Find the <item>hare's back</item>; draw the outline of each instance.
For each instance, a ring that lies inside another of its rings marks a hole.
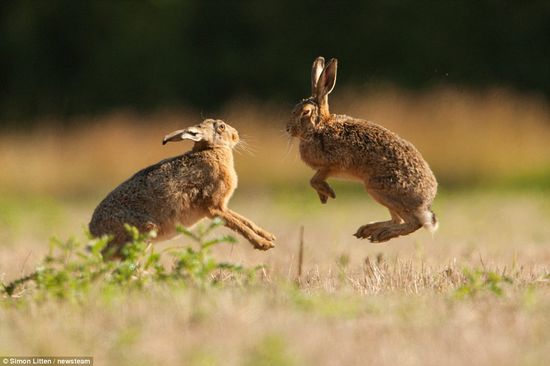
[[[100,203],[94,212],[92,221],[106,218],[133,215],[142,215],[157,218],[164,215],[175,214],[182,209],[182,205],[190,205],[199,193],[198,187],[205,178],[204,171],[198,173],[193,160],[184,155],[173,158],[167,159],[139,171],[130,178],[122,183],[106,196],[104,200]]]
[[[333,126],[335,130],[332,135],[336,137],[336,143],[341,146],[347,146],[350,150],[351,155],[356,155],[360,161],[367,161],[371,163],[388,161],[392,161],[404,163],[410,160],[414,165],[418,160],[423,161],[422,157],[418,150],[408,141],[400,137],[395,133],[381,126],[366,120],[354,119],[349,118]]]
[[[425,189],[434,190],[437,184],[435,178],[426,161],[412,143],[400,137],[395,133],[379,125],[365,120],[351,119],[342,122],[342,134],[347,145],[352,149],[351,154],[354,158],[354,164],[360,171],[364,178],[374,183],[378,180],[387,184],[415,190],[421,186]]]

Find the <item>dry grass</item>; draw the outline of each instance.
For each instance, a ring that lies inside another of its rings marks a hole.
[[[237,197],[233,206],[279,235],[276,249],[266,252],[255,251],[243,239],[237,246],[217,248],[215,254],[221,259],[250,266],[264,264],[268,267],[254,286],[232,286],[204,291],[168,288],[160,284],[138,292],[111,294],[92,293],[79,304],[55,301],[37,303],[21,300],[18,305],[4,298],[0,307],[0,354],[93,355],[97,365],[147,365],[151,364],[230,365],[364,365],[416,365],[463,364],[544,365],[550,360],[546,351],[550,345],[550,299],[549,284],[550,200],[538,194],[491,195],[482,193],[442,196],[437,205],[442,225],[433,240],[427,232],[419,232],[384,245],[373,245],[351,238],[355,228],[365,222],[388,215],[365,197],[342,197],[322,207],[312,192],[300,202],[284,201],[267,197],[254,202],[244,196]],[[44,228],[33,234],[29,223],[29,232],[10,235],[10,245],[0,246],[0,271],[6,281],[29,271],[46,251]],[[468,282],[462,273],[463,267],[507,275],[513,283],[500,283],[504,294],[500,296],[483,287],[472,297],[456,298],[456,290]],[[57,203],[60,217],[52,231],[77,232],[80,224],[86,222],[93,204]],[[305,225],[304,272],[296,287],[299,228]],[[162,243],[160,249],[174,243]]]
[[[229,365],[290,365],[362,365],[366,364],[385,365],[461,365],[465,364],[488,365],[543,365],[548,363],[549,331],[550,323],[548,316],[550,301],[542,288],[531,292],[520,290],[505,298],[485,296],[465,301],[458,301],[430,292],[417,295],[392,293],[366,296],[343,292],[333,295],[324,293],[302,295],[278,285],[261,289],[239,289],[207,292],[179,291],[157,288],[137,294],[126,294],[110,304],[94,298],[79,306],[65,303],[49,303],[42,305],[4,308],[0,313],[2,350],[3,354],[93,355],[98,365],[148,365],[152,364]]]
[[[79,303],[60,301],[37,302],[0,298],[0,355],[94,355],[96,365],[150,365],[154,364],[225,365],[496,365],[545,365],[550,363],[550,287],[550,200],[546,191],[482,191],[440,194],[434,205],[442,226],[433,239],[425,230],[380,246],[357,240],[350,235],[362,224],[386,218],[388,213],[362,193],[354,190],[355,184],[335,184],[338,198],[323,206],[306,184],[311,173],[299,160],[296,149],[287,153],[283,128],[290,108],[241,101],[227,106],[220,116],[235,125],[256,150],[255,156],[239,155],[236,162],[241,181],[231,206],[278,236],[276,249],[266,252],[255,251],[242,238],[239,245],[215,248],[217,258],[250,266],[267,265],[257,284],[244,287],[230,285],[204,291],[153,286],[141,291],[113,294],[92,293]],[[67,236],[82,231],[99,199],[116,184],[141,167],[187,149],[188,145],[161,146],[160,141],[165,132],[199,121],[198,113],[181,112],[159,114],[144,118],[129,114],[112,114],[85,128],[60,132],[52,128],[0,136],[0,278],[4,283],[32,270],[46,252],[49,235]],[[544,102],[504,92],[470,93],[448,90],[436,90],[419,96],[388,89],[364,94],[342,92],[334,98],[333,111],[367,117],[400,133],[417,145],[441,177],[448,181],[476,178],[497,180],[549,169],[550,113]],[[474,295],[459,298],[456,290],[469,283],[462,269],[507,275],[512,281],[499,283],[504,294],[499,296],[482,284]],[[300,226],[305,227],[303,274],[296,282]],[[159,243],[160,249],[174,243]]]

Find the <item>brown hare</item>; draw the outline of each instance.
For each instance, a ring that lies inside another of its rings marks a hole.
[[[124,227],[125,223],[135,226],[142,232],[157,231],[156,240],[168,239],[176,235],[175,225],[191,226],[203,217],[213,218],[218,216],[225,221],[225,225],[241,234],[257,249],[266,250],[272,248],[275,237],[257,226],[247,219],[228,208],[228,202],[237,186],[237,175],[234,168],[233,149],[240,141],[237,131],[226,123],[220,120],[207,119],[198,125],[173,132],[164,137],[163,144],[173,141],[190,140],[195,142],[192,150],[182,155],[163,160],[138,172],[113,190],[98,206],[95,210],[89,226],[90,233],[95,236],[110,234],[114,237],[106,251],[114,252],[114,256],[121,256],[121,248],[130,238]]]
[[[310,180],[311,186],[316,190],[322,203],[326,203],[329,198],[335,198],[335,193],[325,180],[330,177],[338,177],[355,179],[363,182],[367,191],[375,200],[389,209],[391,220],[367,224],[360,227],[354,235],[358,238],[366,238],[373,242],[384,242],[398,236],[410,234],[423,226],[433,232],[437,227],[437,220],[431,208],[437,189],[437,182],[427,163],[413,145],[387,129],[371,122],[344,115],[329,114],[328,96],[335,86],[337,69],[337,60],[332,58],[325,68],[324,58],[318,57],[313,64],[311,79],[312,96],[299,102],[293,110],[291,119],[287,126],[287,132],[301,141],[299,147],[302,160],[317,172]]]

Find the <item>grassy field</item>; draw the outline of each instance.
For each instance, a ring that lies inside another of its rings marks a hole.
[[[246,136],[255,153],[236,156],[241,183],[230,206],[277,235],[277,247],[267,252],[255,251],[242,237],[237,244],[220,244],[213,249],[214,261],[240,264],[247,268],[263,265],[252,280],[226,270],[214,270],[201,286],[151,281],[140,287],[106,286],[101,282],[65,298],[45,296],[31,286],[18,288],[13,297],[0,294],[0,356],[93,356],[96,365],[133,365],[174,364],[197,365],[546,365],[550,363],[550,201],[548,186],[550,121],[547,105],[537,100],[502,92],[476,94],[445,90],[415,96],[388,90],[360,99],[345,95],[335,101],[333,111],[368,117],[387,126],[416,143],[444,184],[434,206],[441,225],[434,237],[424,230],[385,244],[371,244],[352,237],[358,226],[388,217],[385,209],[375,204],[357,184],[335,182],[337,199],[323,206],[307,184],[310,172],[299,160],[295,147],[287,150],[287,142],[281,131],[288,116],[283,108],[242,101],[228,106],[222,116]],[[96,204],[112,187],[139,168],[186,149],[188,145],[159,146],[164,133],[197,122],[192,112],[160,114],[143,119],[125,113],[98,119],[91,127],[57,132],[44,128],[26,133],[5,133],[0,139],[0,281],[5,284],[33,271],[48,252],[50,236],[84,238],[83,230]],[[182,237],[155,246],[158,251],[190,242]],[[302,275],[298,276],[300,228],[304,227]],[[220,227],[213,236],[232,233]],[[163,257],[162,262],[170,267],[170,260]]]
[[[279,234],[278,247],[268,252],[256,252],[244,241],[214,249],[216,258],[252,267],[263,263],[266,267],[252,283],[240,284],[228,279],[215,288],[175,287],[153,282],[140,290],[124,291],[106,296],[101,288],[89,292],[77,301],[57,300],[33,300],[32,292],[21,292],[16,299],[3,298],[0,313],[0,352],[4,355],[93,355],[97,364],[122,365],[177,364],[206,365],[224,364],[269,365],[306,364],[403,364],[407,365],[466,364],[544,365],[550,361],[547,350],[550,345],[550,299],[549,284],[550,200],[543,194],[493,194],[477,193],[441,196],[437,205],[442,225],[434,239],[425,231],[382,245],[374,245],[352,238],[353,230],[364,222],[384,217],[385,212],[364,197],[345,197],[320,208],[313,193],[303,198],[301,206],[285,205],[277,201],[250,202],[246,197],[236,200],[234,207]],[[50,219],[48,211],[35,212],[34,221],[20,224],[34,229],[13,232],[0,249],[0,264],[5,282],[30,272],[48,249],[44,235],[49,229],[36,224]],[[52,204],[48,210],[55,213],[54,226],[76,227],[87,219],[86,205]],[[303,275],[297,280],[299,228],[305,226]],[[464,269],[503,275],[511,281],[466,278]],[[186,241],[181,239],[160,245],[159,250]],[[502,295],[491,288],[492,284],[501,287]]]

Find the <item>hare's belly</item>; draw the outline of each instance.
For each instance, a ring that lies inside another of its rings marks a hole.
[[[359,181],[364,181],[364,179],[360,174],[350,170],[336,170],[332,171],[330,176],[333,177],[346,180]]]
[[[165,213],[163,218],[159,219],[158,221],[161,226],[156,239],[157,241],[169,239],[177,235],[177,226],[190,227],[200,220],[206,216],[205,212],[201,209],[190,209],[184,210],[178,212],[172,211],[169,214]]]
[[[190,210],[182,212],[178,218],[178,221],[175,223],[187,227],[189,227],[193,225],[201,219],[205,217],[206,216],[206,212],[205,212],[201,209],[196,209],[194,210]]]
[[[300,145],[300,151],[302,160],[310,167],[315,170],[324,169],[330,171],[330,176],[333,177],[347,180],[362,181],[363,179],[362,172],[355,169],[352,163],[353,157],[349,154],[339,157],[330,155],[323,151],[321,146],[317,143],[312,141],[313,142],[302,142]]]

